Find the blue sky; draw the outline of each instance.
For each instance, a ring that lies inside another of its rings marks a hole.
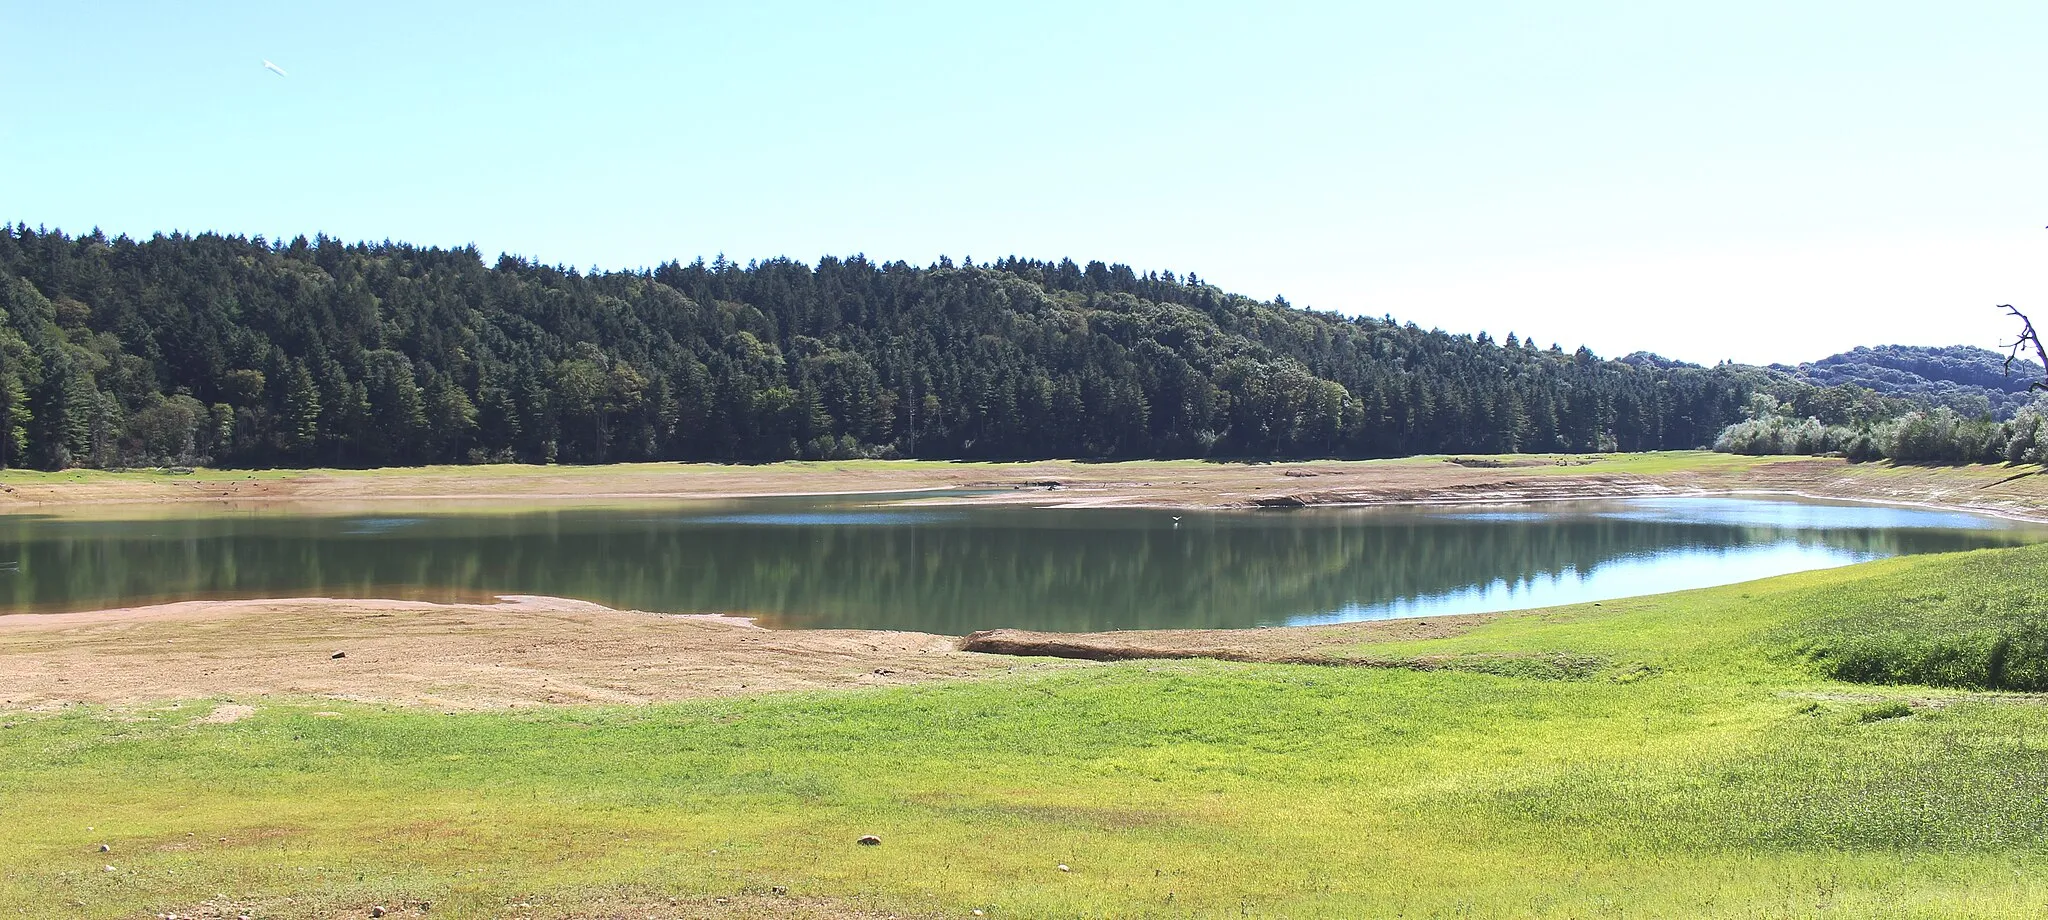
[[[1272,4],[612,3],[585,9],[504,3],[0,3],[0,49],[14,77],[0,104],[0,219],[141,236],[173,229],[466,244],[580,266],[639,267],[671,258],[850,255],[926,263],[939,256],[1088,258],[1198,274],[1232,291],[1468,332],[1519,333],[1617,355],[1641,348],[1691,360],[1795,361],[1875,342],[1997,344],[2009,331],[1993,303],[2048,308],[2047,5],[1831,3]]]

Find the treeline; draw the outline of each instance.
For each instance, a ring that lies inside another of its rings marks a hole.
[[[1782,454],[1797,455],[1839,454],[1855,460],[1891,459],[1898,462],[1940,464],[2048,462],[2048,396],[2038,397],[2001,422],[1987,414],[1965,415],[1945,406],[1932,409],[1909,408],[1889,417],[1830,423],[1780,405],[1759,393],[1748,418],[1725,429],[1715,440],[1716,451],[1758,455]]]
[[[790,458],[1260,457],[1379,457],[1431,452],[1601,451],[1702,447],[1737,420],[1754,391],[1802,399],[1820,392],[1758,368],[1693,366],[1638,356],[1619,362],[1517,336],[1452,335],[1382,318],[1347,317],[1227,294],[1190,274],[1138,273],[1126,266],[1010,259],[919,267],[865,260],[666,263],[651,270],[583,273],[506,255],[488,266],[476,249],[172,234],[141,240],[42,231],[0,227],[0,465],[45,468],[207,463],[225,466],[365,466],[504,461],[593,463],[658,459],[768,461]]]

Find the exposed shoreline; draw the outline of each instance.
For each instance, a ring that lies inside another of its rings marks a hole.
[[[1259,629],[1162,629],[1064,635],[1004,629],[958,637],[884,630],[770,630],[745,617],[618,610],[569,598],[510,594],[491,604],[333,598],[191,601],[75,612],[0,616],[0,709],[44,709],[75,704],[130,706],[199,698],[244,703],[257,697],[306,697],[463,710],[549,705],[641,704],[786,691],[878,687],[1138,659],[1208,658],[1245,662],[1429,668],[1431,663],[1334,653],[1352,645],[1454,636],[1501,614],[1485,613]]]
[[[965,652],[952,637],[878,630],[767,630],[742,617],[617,610],[574,599],[518,595],[490,604],[320,598],[185,602],[79,612],[0,616],[0,709],[39,709],[71,704],[132,705],[168,700],[308,697],[469,710],[543,705],[640,704],[782,691],[878,687],[1060,665]]]
[[[865,461],[790,463],[749,466],[662,463],[587,467],[490,466],[348,471],[195,471],[191,474],[0,471],[0,512],[119,517],[173,514],[196,508],[346,513],[401,507],[409,511],[522,509],[752,499],[975,491],[983,494],[931,499],[945,504],[1025,504],[1067,508],[1112,507],[1194,510],[1513,503],[1675,495],[1775,495],[1889,504],[2048,522],[2048,480],[2038,467],[1987,466],[1919,467],[1802,457],[1744,457],[1703,452],[1574,456],[1424,457],[1395,460],[1250,463],[1190,461],[1033,462]]]

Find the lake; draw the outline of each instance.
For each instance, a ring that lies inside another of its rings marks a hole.
[[[507,513],[328,514],[199,510],[183,517],[123,521],[28,515],[0,516],[0,608],[9,613],[50,612],[193,599],[320,596],[482,601],[498,594],[551,594],[635,610],[745,614],[778,628],[891,628],[955,634],[996,626],[1056,630],[1287,625],[1526,608],[1716,585],[1888,556],[2021,544],[2048,538],[2044,528],[1963,514],[1878,506],[1702,497],[1435,508],[1339,508],[1249,512],[1071,509],[944,504],[924,495],[768,499]]]

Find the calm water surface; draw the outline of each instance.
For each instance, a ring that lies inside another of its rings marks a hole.
[[[214,512],[179,519],[111,521],[0,515],[0,610],[15,613],[86,609],[195,598],[341,596],[460,600],[504,594],[558,595],[641,610],[749,614],[781,628],[901,628],[952,634],[1000,626],[1072,631],[1148,627],[1246,627],[1511,609],[1716,585],[1888,556],[2019,544],[2048,538],[2044,529],[1967,515],[1882,507],[1722,498],[1674,498],[1436,510],[1342,509],[1209,513],[1140,510],[945,506],[868,496],[498,514],[331,515]]]

